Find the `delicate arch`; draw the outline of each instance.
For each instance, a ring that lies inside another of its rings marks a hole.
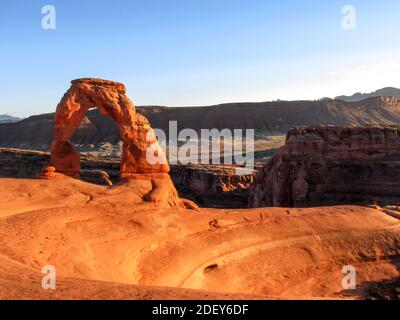
[[[170,169],[164,154],[160,147],[154,134],[152,139],[148,140],[151,135],[147,134],[153,130],[145,117],[137,113],[134,104],[126,95],[126,89],[123,84],[107,80],[87,78],[73,80],[70,88],[64,95],[57,107],[54,123],[54,130],[51,148],[51,162],[57,171],[72,176],[79,176],[80,168],[80,158],[70,141],[70,139],[84,118],[87,111],[91,108],[97,107],[101,114],[111,117],[117,124],[123,144],[121,164],[121,178],[127,178],[131,175],[143,173],[168,173]],[[159,164],[150,164],[145,157],[149,147],[155,145],[158,153],[158,159],[165,159]]]

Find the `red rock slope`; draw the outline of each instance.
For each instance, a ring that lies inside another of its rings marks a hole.
[[[370,284],[399,276],[400,232],[400,221],[378,210],[354,206],[305,209],[292,209],[272,208],[245,210],[229,210],[201,209],[197,211],[171,206],[167,203],[150,203],[142,201],[143,194],[153,188],[149,182],[136,183],[115,187],[97,186],[69,178],[49,180],[0,179],[0,298],[5,299],[17,298],[32,299],[74,299],[78,298],[93,299],[230,298],[246,299],[250,297],[282,298],[363,298]],[[51,292],[41,289],[41,272],[42,266],[51,264],[56,267],[58,278],[57,290]],[[341,287],[342,277],[341,270],[344,265],[354,265],[357,270],[358,290],[345,293]]]

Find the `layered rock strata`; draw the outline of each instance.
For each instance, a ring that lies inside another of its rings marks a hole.
[[[400,130],[393,128],[361,128],[317,126],[316,127],[298,128],[290,130],[287,136],[286,143],[258,174],[249,199],[249,207],[258,207],[275,206],[294,207],[345,204],[364,204],[376,202],[386,204],[400,203]]]

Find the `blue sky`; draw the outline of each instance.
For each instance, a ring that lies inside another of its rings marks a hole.
[[[194,106],[239,101],[262,101],[278,99],[309,99],[370,91],[386,86],[400,86],[400,24],[398,18],[400,0],[367,1],[363,0],[267,0],[96,0],[35,1],[15,0],[2,5],[0,13],[0,114],[7,113],[19,116],[52,112],[72,79],[83,77],[99,77],[122,82],[127,85],[129,95],[137,105]],[[56,8],[56,30],[45,30],[41,28],[42,7],[49,4]],[[356,30],[342,29],[342,6],[352,4],[356,9]]]

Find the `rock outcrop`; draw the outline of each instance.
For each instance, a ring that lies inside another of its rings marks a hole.
[[[400,129],[390,128],[358,128],[319,126],[304,128],[293,129],[288,132],[286,143],[257,176],[256,182],[252,188],[249,203],[250,207],[282,206],[287,207],[298,207],[343,204],[365,204],[375,202],[385,204],[400,204]]]
[[[86,114],[90,108],[98,108],[101,114],[109,117],[115,122],[119,129],[119,135],[122,142],[122,156],[120,170],[121,179],[128,180],[130,185],[134,181],[151,181],[152,190],[144,196],[144,200],[152,202],[166,202],[173,205],[180,205],[193,208],[197,207],[193,203],[184,199],[179,199],[178,194],[168,174],[170,168],[163,152],[158,143],[156,135],[145,117],[137,113],[134,105],[127,96],[125,86],[120,83],[99,79],[87,78],[73,80],[70,88],[63,97],[57,107],[54,122],[53,140],[51,146],[51,166],[55,167],[56,174],[62,174],[78,178],[81,172],[80,157],[79,153],[75,151],[70,139],[77,129],[85,119]],[[148,158],[149,149],[157,158],[158,162],[149,163]],[[49,177],[48,169],[39,177]],[[103,178],[110,184],[107,176]]]
[[[46,166],[42,171],[40,175],[39,174],[40,179],[53,179],[57,178],[56,168],[52,166],[48,165],[50,166]]]

